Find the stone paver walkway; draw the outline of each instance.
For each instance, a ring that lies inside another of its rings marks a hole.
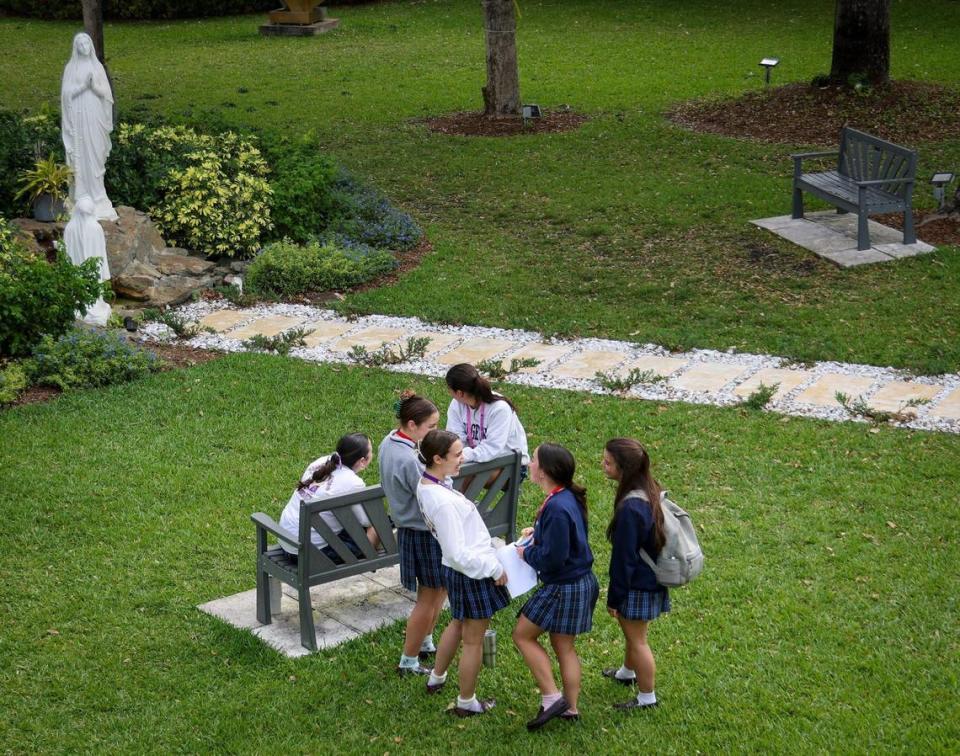
[[[291,356],[318,362],[349,362],[348,351],[357,344],[372,351],[384,344],[396,349],[412,337],[430,338],[424,358],[384,368],[439,377],[453,364],[464,361],[496,360],[507,367],[512,359],[532,357],[541,363],[508,376],[504,381],[531,386],[609,393],[596,378],[598,372],[622,379],[635,369],[647,380],[619,393],[624,396],[657,401],[678,401],[725,406],[741,403],[762,385],[779,385],[766,409],[792,415],[838,420],[863,420],[838,404],[838,391],[877,410],[907,413],[903,427],[960,433],[960,374],[918,377],[890,368],[832,362],[801,364],[774,356],[705,350],[674,353],[655,345],[596,339],[546,340],[538,333],[492,328],[432,325],[416,319],[375,315],[348,320],[332,311],[303,305],[278,304],[238,310],[221,303],[200,302],[182,307],[181,314],[216,333],[203,333],[190,341],[194,346],[235,351],[247,349],[242,342],[255,334],[274,335],[295,326],[314,330],[305,338],[307,346],[293,349]],[[166,327],[154,323],[147,328],[147,335],[162,336]]]
[[[902,232],[882,225],[874,220],[868,221],[871,245],[870,249],[861,251],[857,249],[857,216],[853,213],[839,214],[832,210],[807,213],[803,219],[793,219],[790,215],[754,220],[753,224],[765,229],[845,268],[874,263],[884,262],[934,251],[934,247],[920,240],[910,245],[904,245]]]

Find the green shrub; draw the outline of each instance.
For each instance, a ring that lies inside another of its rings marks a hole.
[[[79,266],[73,265],[61,248],[52,263],[45,256],[33,253],[16,240],[12,227],[0,217],[0,357],[27,355],[46,333],[58,337],[73,324],[78,310],[85,310],[96,301],[103,291],[99,276],[99,260],[89,259]]]
[[[57,339],[46,335],[34,350],[33,359],[28,362],[30,378],[34,384],[55,386],[62,389],[99,387],[134,380],[161,369],[164,365],[153,353],[131,346],[120,335],[110,332],[106,333],[80,328],[76,328]]]
[[[258,250],[263,232],[271,228],[270,209],[272,191],[266,177],[270,169],[253,140],[229,131],[215,135],[202,134],[183,126],[151,126],[121,123],[117,130],[114,153],[108,163],[107,188],[116,203],[147,210],[169,242],[211,255],[250,256]]]
[[[394,268],[396,263],[389,253],[383,251],[357,258],[331,244],[311,243],[302,247],[288,239],[268,245],[255,259],[247,271],[246,284],[249,289],[264,296],[289,296],[306,292],[349,288],[365,282]]]
[[[20,394],[28,385],[25,371],[21,365],[17,363],[11,363],[0,369],[0,405],[8,404],[14,402]]]
[[[22,174],[35,166],[37,159],[52,154],[59,163],[64,159],[58,124],[52,116],[45,114],[24,118],[18,114],[0,110],[0,215],[11,217],[27,214],[30,202],[25,197],[17,198]]]
[[[270,150],[269,158],[274,172],[271,181],[273,192],[271,207],[275,239],[288,238],[296,242],[305,243],[317,237],[329,224],[337,209],[334,187],[339,172],[334,161],[319,152],[319,146],[306,140],[299,143],[282,143]]]
[[[199,2],[192,0],[103,0],[103,12],[106,19],[167,19],[172,18],[234,15],[271,10],[277,6],[276,0],[206,0]],[[41,18],[49,20],[80,20],[82,16],[81,0],[0,0],[0,10],[13,15]]]

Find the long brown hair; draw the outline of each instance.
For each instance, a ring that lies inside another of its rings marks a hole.
[[[650,473],[650,461],[648,453],[638,441],[630,438],[613,438],[606,443],[605,450],[613,460],[620,472],[620,479],[616,494],[614,511],[606,532],[607,539],[612,543],[617,520],[627,494],[636,489],[644,491],[647,503],[651,510],[654,527],[654,541],[658,551],[664,546],[665,538],[662,511],[660,505],[662,487]]]
[[[420,396],[408,389],[402,392],[394,405],[395,414],[400,423],[401,430],[406,427],[411,420],[415,425],[420,426],[438,411],[433,402]]]
[[[572,453],[561,445],[549,443],[542,443],[536,448],[535,452],[540,470],[556,483],[570,490],[573,494],[581,511],[586,526],[588,514],[586,495],[587,489],[573,480],[576,469],[575,459]]]
[[[486,404],[492,404],[498,401],[505,401],[516,412],[516,407],[507,397],[494,393],[488,380],[480,374],[476,367],[468,363],[460,363],[450,368],[446,374],[445,379],[449,388],[454,391],[462,391]]]
[[[301,479],[298,483],[297,490],[301,492],[312,484],[323,482],[341,465],[352,469],[355,464],[366,457],[371,451],[371,441],[365,434],[359,433],[344,435],[338,442],[335,453],[331,454],[327,461],[314,470],[311,476],[305,481]]]

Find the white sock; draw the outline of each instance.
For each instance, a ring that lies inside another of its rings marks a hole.
[[[440,675],[438,675],[432,670],[427,684],[431,686],[439,685],[445,682],[447,678],[447,673]]]
[[[463,699],[458,694],[457,701],[457,708],[478,712],[482,711],[483,709],[475,694],[469,699]]]
[[[433,636],[429,634],[423,641],[421,645],[420,652],[436,652],[436,647],[433,640]]]
[[[412,657],[401,654],[399,666],[402,668],[415,668],[419,666],[419,659],[416,655]]]
[[[561,697],[561,693],[557,693],[553,694],[542,694],[542,706],[544,710],[548,709],[551,706],[558,701]]]
[[[636,680],[636,675],[634,670],[628,668],[624,665],[620,665],[622,666],[616,671],[615,676],[617,679],[624,680]]]
[[[657,702],[655,691],[649,692],[639,692],[637,696],[637,702],[642,705],[648,705],[653,704]]]

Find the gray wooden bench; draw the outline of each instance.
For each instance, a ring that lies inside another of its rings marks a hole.
[[[325,500],[301,503],[299,533],[290,533],[265,513],[255,513],[250,517],[256,526],[257,542],[256,612],[259,623],[271,624],[272,615],[279,611],[280,585],[271,585],[271,578],[291,586],[298,591],[301,644],[312,651],[317,649],[309,587],[399,564],[399,552],[391,521],[386,512],[386,500],[382,489],[378,484],[354,493]],[[507,542],[514,541],[521,472],[521,455],[515,452],[487,462],[464,465],[455,483],[460,489],[465,478],[474,476],[464,495],[474,501],[492,536],[502,536]],[[333,512],[345,530],[364,553],[359,559],[319,516],[324,511]],[[367,539],[364,529],[350,508],[360,504],[381,539],[383,552],[377,553]],[[337,564],[311,544],[310,528],[315,529],[340,557],[343,564]],[[500,474],[489,489],[482,488],[490,473],[500,470]],[[299,552],[296,561],[280,546],[281,541]],[[271,535],[278,543],[270,546]]]
[[[916,178],[917,158],[916,152],[849,127],[841,129],[839,151],[815,152],[793,154],[794,165],[792,218],[803,218],[803,191],[807,192],[837,207],[839,212],[856,212],[858,216],[858,250],[871,248],[867,216],[881,213],[904,212],[903,244],[913,244],[916,240],[912,211],[912,195]],[[836,170],[813,173],[802,173],[803,159],[834,157],[838,158]]]

